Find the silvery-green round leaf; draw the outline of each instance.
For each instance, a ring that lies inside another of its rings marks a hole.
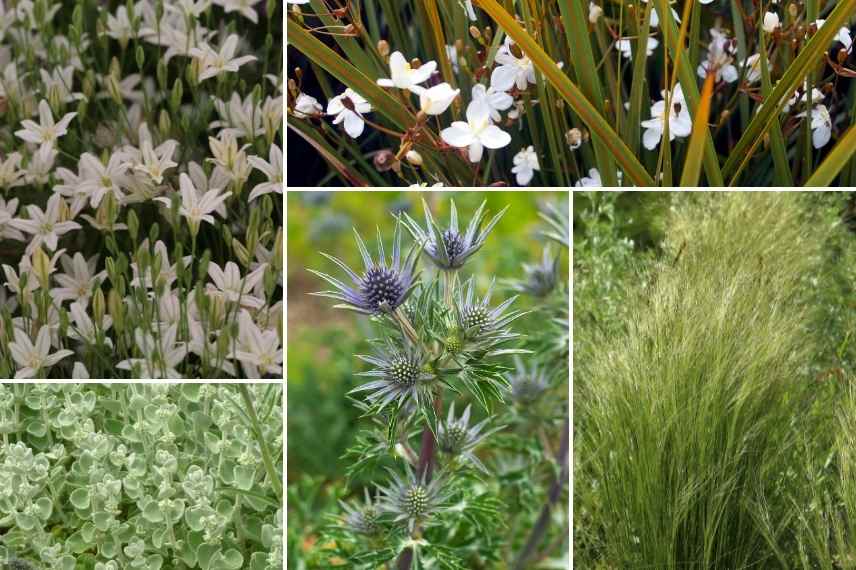
[[[235,483],[238,488],[242,490],[251,490],[254,484],[255,474],[255,467],[246,465],[237,465],[234,470],[235,478]]]
[[[42,520],[47,520],[51,515],[53,511],[53,504],[52,500],[48,497],[41,497],[36,501],[35,505],[39,511],[39,515]]]
[[[72,492],[69,498],[70,502],[77,508],[83,510],[88,509],[90,505],[90,496],[88,488],[80,488]]]
[[[15,517],[16,524],[19,529],[25,531],[29,531],[34,529],[38,525],[38,520],[33,516],[22,513],[17,513]]]

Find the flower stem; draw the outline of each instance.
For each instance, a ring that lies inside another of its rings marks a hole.
[[[281,476],[276,471],[268,445],[264,438],[260,423],[247,386],[243,384],[238,384],[237,386],[246,406],[246,411],[252,423],[252,431],[259,444],[265,469],[277,495],[278,499],[282,500],[283,494]]]
[[[423,429],[421,440],[421,445],[419,458],[416,473],[417,478],[424,476],[424,482],[427,484],[430,480],[433,467],[435,460],[435,451],[436,443],[433,431],[428,424]],[[398,570],[410,570],[413,558],[413,549],[409,547],[402,551],[397,561],[396,566]],[[442,395],[437,391],[433,403],[436,414],[440,415],[442,411]],[[419,535],[420,531],[418,524],[413,531],[413,536]]]
[[[528,562],[546,532],[551,510],[558,500],[568,476],[569,424],[570,419],[566,418],[563,425],[563,433],[560,448],[556,456],[557,463],[561,465],[561,471],[550,488],[547,499],[523,549],[518,556],[514,566],[514,570],[522,570],[527,567]]]

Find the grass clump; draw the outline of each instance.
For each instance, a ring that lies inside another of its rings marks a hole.
[[[637,272],[629,261],[619,283],[640,283],[623,293],[623,303],[612,322],[585,320],[575,332],[575,426],[577,430],[575,480],[575,555],[584,567],[713,568],[853,568],[853,476],[856,429],[853,384],[845,367],[837,367],[836,381],[822,381],[816,370],[838,332],[829,330],[831,267],[828,246],[846,233],[839,224],[830,224],[816,202],[802,195],[742,193],[684,197],[674,203],[656,259]],[[843,363],[849,337],[845,336],[832,360]],[[591,260],[583,250],[576,255],[585,262]],[[583,266],[574,269],[585,281]]]

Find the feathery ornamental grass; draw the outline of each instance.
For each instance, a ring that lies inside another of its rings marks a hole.
[[[659,196],[646,201],[661,206],[651,234],[666,233],[653,254],[633,256],[635,244],[620,235],[631,230],[626,210],[617,213],[615,196],[591,196],[579,213],[575,291],[575,561],[584,567],[659,568],[852,568],[856,564],[853,473],[854,403],[853,291],[856,275],[848,264],[856,255],[856,237],[838,218],[844,200],[831,196],[744,193],[675,197],[671,211]],[[649,218],[652,210],[636,209],[635,213]]]
[[[740,0],[642,0],[638,2],[595,0],[560,1],[571,41],[570,98],[573,125],[583,133],[571,162],[578,171],[577,186],[624,185],[799,186],[852,185],[856,180],[852,123],[856,102],[856,65],[850,26],[856,10],[856,0],[768,2]]]
[[[289,43],[288,116],[289,135],[294,142],[293,165],[316,162],[317,168],[301,176],[302,185],[339,184],[367,186],[408,185],[448,186],[525,185],[568,186],[579,177],[571,150],[581,132],[573,127],[568,105],[573,86],[566,75],[570,56],[571,16],[560,2],[541,0],[498,3],[492,0],[289,0],[286,35]]]

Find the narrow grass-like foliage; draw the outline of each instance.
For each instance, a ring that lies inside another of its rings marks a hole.
[[[584,540],[597,559],[578,561],[623,568],[773,568],[786,565],[785,514],[799,511],[780,478],[799,441],[793,423],[798,422],[806,399],[800,383],[815,346],[808,324],[814,318],[806,304],[805,276],[817,270],[824,228],[808,226],[797,195],[743,194],[706,196],[684,202],[671,216],[664,253],[646,288],[629,311],[626,328],[599,345],[576,350],[576,514],[591,521]],[[850,425],[841,449],[853,443],[854,425]]]

